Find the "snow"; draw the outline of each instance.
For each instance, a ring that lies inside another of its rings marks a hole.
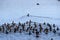
[[[33,15],[42,16],[51,17],[56,18],[54,17],[59,18],[60,18],[60,10],[59,12],[60,8],[60,2],[59,2],[56,0],[0,0],[0,19],[3,20],[13,20],[20,17],[29,13],[29,14]],[[36,3],[40,3],[41,4],[37,6]],[[43,16],[43,14],[44,14],[44,15]]]
[[[0,34],[0,40],[5,40],[3,39],[8,40],[50,40],[50,38],[53,38],[55,40],[59,40],[60,38],[60,36],[53,35],[53,37],[51,34],[47,35],[47,36],[43,34],[42,36],[41,34],[39,38],[37,38],[31,35],[29,36],[30,35],[26,35],[18,33],[13,33],[15,34],[10,34],[8,35],[4,34]]]
[[[42,16],[55,18],[59,18],[60,20],[60,2],[59,2],[56,0],[0,0],[0,21],[1,23],[10,22],[17,19],[18,18],[29,13],[29,14],[33,15]],[[40,5],[36,5],[36,3],[40,3]],[[56,23],[60,23],[59,21]]]
[[[23,23],[29,20],[31,20],[35,22],[42,23],[47,22],[45,23],[55,24],[59,26],[60,26],[59,22],[60,24],[60,19],[59,18],[55,18],[42,16],[38,16],[30,15],[28,18],[27,15],[25,15],[13,21],[17,22],[15,23],[22,22]]]
[[[34,37],[36,36],[24,34],[22,33],[23,34],[18,33],[6,34],[0,33],[0,40],[5,40],[3,39],[8,40],[50,40],[52,38],[55,40],[60,40],[60,36],[56,35],[55,36],[52,32],[52,34],[50,33],[47,35],[42,33],[39,38]]]

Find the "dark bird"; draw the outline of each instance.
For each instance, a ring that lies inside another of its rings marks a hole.
[[[60,1],[60,0],[57,0],[59,1]]]
[[[26,15],[29,17],[29,14]]]
[[[36,5],[40,5],[38,2]]]

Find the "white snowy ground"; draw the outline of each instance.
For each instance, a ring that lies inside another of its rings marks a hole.
[[[12,20],[14,20],[24,15],[28,14],[28,13],[32,15],[43,16],[56,18],[60,18],[60,2],[57,1],[59,0],[0,0],[0,23],[8,22]],[[36,3],[39,3],[41,5],[36,5]]]
[[[60,36],[56,34],[51,33],[47,33],[49,34],[47,35],[43,33],[39,35],[41,36],[38,38],[37,39],[34,35],[30,35],[23,33],[14,33],[6,34],[0,33],[0,40],[51,40],[52,37],[53,39],[54,40],[60,40]]]

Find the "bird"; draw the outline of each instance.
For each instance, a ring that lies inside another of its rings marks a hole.
[[[29,17],[29,14],[26,15]]]
[[[57,0],[59,1],[60,1],[60,0]]]
[[[36,3],[36,5],[41,5],[38,3]]]

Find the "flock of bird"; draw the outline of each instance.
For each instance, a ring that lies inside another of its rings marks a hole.
[[[59,27],[57,27],[54,23],[53,25],[48,23],[44,23],[46,22],[42,23],[33,22],[31,21],[31,20],[24,23],[20,23],[20,21],[17,25],[14,21],[10,24],[9,23],[5,23],[1,25],[0,26],[0,33],[3,33],[8,34],[12,32],[14,33],[19,32],[20,33],[25,32],[29,34],[30,35],[35,34],[37,38],[38,36],[39,38],[40,33],[44,32],[46,34],[50,33],[48,32],[53,32],[55,34],[58,32],[56,31],[60,31]]]
[[[0,26],[0,33],[6,33],[4,34],[14,33],[18,33],[16,32],[20,33],[24,33],[24,32],[28,34],[28,35],[32,35],[35,34],[35,37],[38,38],[40,37],[40,35],[42,32],[47,35],[48,33],[52,32],[52,33],[60,35],[60,31],[59,33],[60,29],[60,28],[54,24],[45,23],[44,21],[44,23],[40,23],[34,22],[30,20],[31,21],[27,21],[24,23],[22,23],[18,22],[20,23],[15,23],[13,20],[12,23],[5,23],[1,25]],[[29,13],[27,16],[29,17]],[[53,38],[50,39],[53,40]]]

